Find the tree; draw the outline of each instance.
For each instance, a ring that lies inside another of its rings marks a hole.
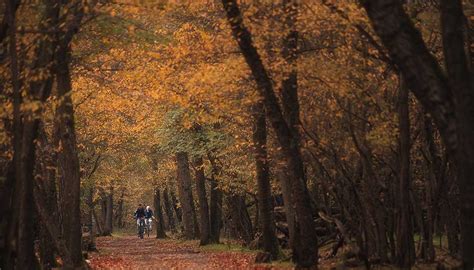
[[[279,250],[275,235],[275,225],[272,213],[273,212],[271,187],[267,154],[267,137],[266,122],[264,106],[262,102],[257,102],[254,107],[254,119],[253,132],[254,152],[256,167],[257,188],[259,212],[260,228],[263,238],[263,247],[266,252],[270,253],[273,259],[277,258]]]
[[[402,268],[409,268],[414,264],[415,258],[415,249],[413,237],[412,211],[410,205],[411,198],[410,197],[411,192],[410,169],[410,130],[409,107],[409,91],[405,84],[404,85],[403,76],[400,80],[400,87],[398,99],[399,113],[399,141],[400,177],[398,193],[399,194],[398,201],[399,204],[397,224],[397,265]]]
[[[401,2],[394,0],[371,0],[362,2],[376,32],[389,52],[391,58],[400,70],[406,81],[407,85],[426,110],[431,114],[440,132],[450,157],[456,161],[457,179],[460,191],[462,254],[464,269],[473,268],[474,262],[474,234],[471,229],[474,225],[473,210],[474,183],[472,179],[474,174],[473,157],[474,153],[473,126],[474,114],[471,109],[474,102],[472,94],[472,74],[468,62],[469,57],[465,47],[464,33],[466,25],[461,1],[454,1],[442,0],[440,5],[444,55],[448,76],[445,76],[440,65],[429,51],[419,32],[413,25],[403,8]]]
[[[180,202],[183,213],[184,233],[186,239],[194,239],[198,234],[194,228],[198,225],[195,222],[195,210],[193,198],[192,194],[191,177],[189,167],[188,153],[184,152],[180,152],[176,154],[178,187],[179,197]]]
[[[210,241],[210,223],[209,210],[207,198],[206,193],[206,187],[205,182],[206,180],[204,172],[204,166],[203,161],[201,157],[197,157],[194,162],[195,172],[196,187],[199,205],[200,235],[200,245],[207,245]]]
[[[317,262],[317,245],[315,245],[317,239],[309,195],[306,188],[303,164],[299,147],[297,132],[286,123],[274,92],[271,80],[266,70],[256,49],[252,43],[252,38],[251,34],[245,26],[237,2],[222,0],[224,8],[235,39],[238,43],[245,59],[256,81],[259,92],[264,101],[265,106],[268,118],[272,124],[286,158],[290,164],[292,193],[295,205],[298,225],[296,232],[295,242],[293,247],[293,258],[299,267],[313,267]]]

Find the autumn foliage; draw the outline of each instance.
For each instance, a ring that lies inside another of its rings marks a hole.
[[[66,3],[48,0],[34,2],[7,0],[1,4],[0,51],[0,269],[22,269],[91,266],[96,269],[145,267],[155,264],[165,268],[219,268],[230,266],[258,269],[257,261],[292,261],[296,267],[317,267],[391,265],[402,268],[419,266],[462,267],[470,270],[474,265],[473,203],[474,197],[474,123],[472,87],[472,28],[474,7],[469,1],[453,0],[426,1],[370,0],[361,1],[243,0],[70,1]],[[191,241],[140,239],[115,234],[136,234],[136,222],[133,216],[139,202],[154,209],[153,237]],[[211,252],[198,249],[197,238],[201,247],[229,241],[258,251],[254,253]],[[148,258],[137,265],[133,260],[134,254]]]

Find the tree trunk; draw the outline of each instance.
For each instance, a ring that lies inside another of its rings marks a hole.
[[[458,257],[462,248],[459,237],[459,233],[460,233],[458,220],[459,220],[457,208],[453,207],[452,203],[447,201],[444,204],[442,211],[443,211],[445,226],[446,233],[448,245],[449,254],[454,257]]]
[[[200,245],[205,245],[209,244],[210,240],[210,225],[209,208],[207,199],[205,181],[204,166],[202,158],[200,157],[197,157],[194,162],[195,170],[196,187],[198,198],[199,203],[200,225]]]
[[[94,188],[92,184],[91,185],[88,189],[87,195],[88,215],[88,225],[90,234],[91,242],[88,248],[88,251],[95,251],[97,250],[96,245],[96,233],[94,227],[94,219],[96,224],[98,220],[95,220],[94,213],[94,202],[93,204]]]
[[[118,228],[123,228],[123,217],[124,209],[123,211],[124,199],[124,189],[122,189],[120,197],[118,203],[117,203],[118,205],[115,217],[115,223]]]
[[[209,155],[209,160],[212,166],[212,174],[210,184],[210,243],[220,243],[220,234],[222,223],[222,204],[223,196],[222,192],[218,187],[216,178],[220,172],[220,168],[217,164],[215,158],[211,155]]]
[[[97,227],[97,231],[98,235],[104,235],[104,232],[103,227],[100,220],[97,215],[93,207],[92,209],[93,215],[94,221],[95,219],[95,224]]]
[[[174,192],[172,190],[170,193],[171,197],[171,201],[174,211],[175,211],[178,222],[179,223],[183,222],[182,221],[182,212],[180,207],[178,207],[178,201],[176,197]]]
[[[467,29],[467,19],[463,12],[463,5],[461,0],[441,0],[441,23],[445,61],[449,77],[449,84],[454,94],[456,119],[455,117],[457,136],[457,151],[456,160],[457,178],[459,189],[461,221],[461,246],[463,265],[464,269],[474,269],[474,225],[474,80],[474,74],[472,65],[470,51],[472,48],[472,44],[466,44],[465,36]]]
[[[58,163],[59,181],[61,189],[63,229],[65,240],[75,266],[79,267],[83,265],[82,250],[82,246],[81,242],[82,238],[80,204],[80,171],[74,122],[74,112],[73,103],[71,97],[72,86],[69,68],[70,59],[71,58],[69,44],[63,44],[57,52],[57,69],[56,75],[58,100],[62,101],[58,105],[56,112],[56,132],[58,149],[62,149],[58,152]]]
[[[34,252],[34,224],[32,212],[34,208],[33,196],[34,176],[34,159],[35,153],[34,140],[36,136],[37,128],[38,124],[36,120],[26,120],[24,123],[22,148],[21,149],[21,153],[16,165],[16,179],[18,182],[16,195],[18,193],[19,203],[18,234],[17,250],[18,256],[16,266],[20,269],[34,269],[37,267]]]
[[[296,224],[294,204],[291,192],[291,185],[289,177],[287,173],[287,169],[288,169],[287,165],[283,163],[284,164],[278,164],[276,170],[277,170],[276,174],[279,180],[282,192],[283,197],[284,205],[283,205],[285,213],[286,221],[288,225],[289,241],[289,247],[292,247],[294,243],[295,232],[296,228]],[[280,158],[284,160],[283,156]]]
[[[166,235],[164,227],[164,222],[162,210],[161,205],[161,199],[160,192],[159,188],[155,188],[154,195],[154,206],[155,214],[157,219],[156,224],[156,238],[162,238],[160,239],[166,238]]]
[[[421,35],[403,9],[402,2],[395,0],[363,0],[363,5],[376,32],[387,49],[393,61],[403,74],[408,86],[423,106],[432,116],[438,128],[450,158],[454,158],[456,162],[457,179],[460,192],[462,255],[464,269],[472,269],[474,265],[474,231],[470,228],[474,227],[474,167],[474,95],[472,79],[474,75],[468,62],[470,51],[465,49],[464,35],[466,18],[463,13],[463,8],[460,0],[441,0],[440,5],[444,55],[449,78],[445,76],[435,57],[431,54],[423,40]]]
[[[413,235],[413,226],[410,195],[411,191],[410,170],[410,132],[409,109],[409,91],[404,81],[402,76],[400,76],[400,85],[398,102],[399,110],[399,148],[400,170],[398,196],[397,242],[397,265],[402,268],[411,268],[415,260],[415,251]]]
[[[100,235],[103,236],[110,236],[110,232],[111,231],[107,230],[106,222],[107,218],[107,196],[103,189],[101,189],[100,196],[100,225],[101,231],[102,231]]]
[[[293,260],[296,262],[298,267],[312,267],[317,264],[317,238],[310,197],[306,187],[305,173],[300,148],[299,136],[295,130],[291,128],[284,118],[276,96],[274,91],[272,82],[257,50],[253,44],[251,33],[244,25],[242,16],[236,0],[222,0],[233,35],[239,46],[257,84],[260,95],[263,98],[268,118],[272,124],[283,152],[289,164],[291,176],[291,188],[295,204],[297,225],[293,249]],[[294,101],[286,100],[286,104],[295,110],[299,107]],[[296,3],[292,1],[290,10],[296,9]],[[297,93],[293,94],[297,97]],[[292,89],[295,91],[296,87]]]
[[[181,208],[183,212],[184,234],[186,239],[194,239],[196,236],[195,225],[194,221],[195,217],[194,208],[194,204],[192,195],[191,178],[188,159],[188,154],[184,152],[180,152],[176,154],[178,177],[177,175],[178,183],[178,189],[179,199],[181,204]]]
[[[245,197],[241,195],[227,195],[227,202],[229,211],[230,221],[231,219],[230,227],[233,237],[244,241],[245,245],[248,245],[253,239],[253,228],[250,217],[248,213],[245,201]]]
[[[172,206],[169,198],[168,191],[168,187],[166,187],[163,193],[164,207],[168,222],[168,226],[171,231],[175,233],[176,227],[173,212]]]
[[[35,189],[35,192],[39,192],[37,189],[40,185],[44,191],[45,198],[44,196],[45,207],[47,211],[53,218],[57,218],[58,214],[56,186],[55,159],[55,152],[50,145],[43,125],[41,124],[39,128],[39,142],[37,145],[36,173],[41,175],[38,180],[38,184]],[[44,268],[48,269],[57,265],[55,255],[57,252],[54,245],[54,241],[51,236],[48,230],[43,223],[40,223],[40,249],[40,258],[41,264]]]
[[[16,162],[7,157],[8,149],[12,148],[14,152],[19,151],[21,135],[21,117],[20,113],[21,97],[17,53],[16,26],[16,12],[17,8],[13,5],[15,1],[5,1],[5,9],[7,12],[3,19],[8,21],[7,28],[2,34],[2,42],[8,33],[9,38],[8,47],[8,57],[10,61],[11,83],[13,92],[10,96],[4,91],[4,87],[0,87],[1,91],[0,94],[11,100],[13,105],[13,121],[4,116],[2,119],[7,136],[13,137],[11,141],[12,145],[2,144],[2,164],[5,160],[5,171],[2,171],[2,176],[5,176],[5,182],[1,183],[0,188],[0,267],[7,269],[13,268],[14,261],[13,260],[13,243],[16,237],[15,233],[12,229],[16,227],[18,209],[15,196],[17,180],[15,178]],[[1,60],[5,61],[7,56],[5,54]]]
[[[14,172],[10,176],[15,181],[12,199],[12,211],[6,228],[5,239],[6,244],[5,251],[4,265],[7,269],[15,266],[20,269],[34,269],[38,267],[34,251],[34,224],[32,210],[34,206],[33,194],[34,186],[35,143],[38,133],[39,120],[37,116],[38,112],[20,110],[22,99],[18,66],[18,60],[16,38],[16,24],[15,11],[17,6],[14,1],[6,1],[10,40],[9,47],[11,78],[13,90],[13,160]],[[47,75],[35,81],[29,82],[26,99],[30,102],[44,102],[49,96],[52,86],[52,79],[50,75],[50,65],[53,59],[53,37],[45,34],[36,48],[31,69],[33,77],[37,71]],[[49,7],[44,10],[41,17],[46,22],[41,26],[41,30],[49,29],[56,24],[57,18],[53,8]],[[12,257],[14,250],[13,244],[16,239],[16,262]]]
[[[431,119],[423,112],[423,128],[425,140],[424,147],[427,151],[427,156],[428,160],[426,161],[428,169],[428,175],[425,180],[424,186],[425,194],[424,204],[425,212],[423,220],[423,230],[421,252],[421,256],[425,261],[430,263],[434,261],[435,257],[435,251],[433,243],[434,226],[435,212],[434,214],[435,204],[434,193],[438,178],[439,179],[444,179],[444,172],[439,168],[442,166],[437,153],[433,135],[434,130],[432,126]],[[439,209],[438,204],[436,202],[436,208]]]
[[[270,253],[273,259],[277,258],[279,251],[277,240],[275,234],[275,224],[273,216],[273,211],[271,185],[269,175],[269,167],[267,155],[267,137],[266,122],[264,104],[260,101],[254,105],[254,119],[253,132],[254,154],[255,157],[258,199],[258,206],[260,229],[263,236],[263,247],[266,252]]]
[[[113,186],[111,186],[109,192],[110,193],[106,195],[106,206],[105,225],[105,230],[108,235],[111,235],[113,231],[113,195],[114,193]]]

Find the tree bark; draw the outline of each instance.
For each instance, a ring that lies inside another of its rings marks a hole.
[[[205,245],[209,244],[210,240],[210,225],[209,208],[207,199],[205,181],[204,166],[202,158],[200,156],[194,160],[195,172],[196,187],[198,198],[199,203],[200,225],[200,245]]]
[[[472,44],[466,44],[465,38],[467,29],[466,26],[467,19],[463,12],[463,8],[461,0],[441,0],[441,24],[443,40],[443,45],[445,61],[449,77],[449,84],[454,94],[456,119],[455,117],[457,136],[457,151],[456,160],[457,178],[460,196],[461,228],[461,247],[463,267],[467,269],[474,269],[474,222],[474,94],[473,81],[474,73],[472,70],[471,56],[469,55]]]
[[[34,227],[33,216],[31,212],[34,207],[33,192],[34,186],[35,143],[38,133],[39,120],[37,115],[40,111],[21,111],[22,95],[20,91],[20,82],[16,38],[16,1],[6,1],[7,18],[9,27],[9,49],[11,77],[13,92],[13,147],[14,151],[12,165],[14,170],[9,174],[10,182],[13,178],[14,188],[12,194],[12,207],[5,232],[5,246],[3,265],[6,269],[16,266],[20,269],[34,269],[38,267],[33,247],[34,237]],[[34,72],[43,71],[46,76],[39,80],[29,82],[28,89],[26,95],[29,102],[44,102],[50,94],[52,85],[52,78],[50,74],[54,48],[53,43],[54,38],[46,34],[35,48],[33,62],[31,69]],[[48,30],[57,23],[57,15],[54,8],[49,7],[44,10],[41,17],[45,22],[40,28]],[[16,262],[13,257],[15,240],[16,242]]]
[[[176,154],[178,177],[178,189],[179,199],[181,204],[181,208],[183,212],[184,234],[186,239],[194,239],[196,235],[194,220],[195,218],[193,197],[192,196],[191,177],[189,167],[188,154],[184,152],[180,152]]]
[[[178,208],[178,201],[176,197],[174,192],[172,191],[170,192],[172,205],[177,217],[178,223],[181,223],[182,221],[182,210],[179,206]]]
[[[231,227],[230,227],[233,237],[244,241],[245,245],[248,245],[253,239],[253,228],[251,220],[249,215],[247,209],[245,201],[245,197],[241,195],[227,195],[227,201],[231,223],[230,222]]]
[[[435,186],[443,181],[444,177],[444,171],[441,170],[441,161],[438,155],[433,136],[433,132],[434,132],[431,120],[423,111],[423,117],[424,147],[427,153],[427,161],[426,159],[428,175],[425,180],[424,186],[425,194],[424,204],[425,212],[425,216],[423,219],[423,230],[421,252],[422,258],[427,262],[433,262],[435,258],[435,251],[433,243],[434,225],[435,215],[434,210],[439,208],[437,202],[435,208],[435,201],[434,196]],[[438,179],[442,180],[438,181]]]
[[[57,67],[56,74],[58,99],[61,101],[58,106],[56,112],[57,145],[60,150],[58,154],[58,163],[59,179],[62,203],[63,231],[67,246],[71,254],[73,262],[76,267],[80,267],[83,263],[81,242],[82,238],[80,204],[80,171],[74,121],[74,110],[71,95],[72,87],[69,67],[70,59],[71,58],[69,43],[61,45],[57,53]]]
[[[103,189],[104,188],[100,188],[100,220],[100,225],[101,231],[102,231],[100,235],[103,236],[109,236],[112,234],[111,233],[109,230],[108,231],[106,226],[107,218],[107,202],[108,196]]]
[[[161,206],[161,201],[160,190],[159,188],[155,188],[154,193],[154,206],[155,214],[157,218],[156,225],[156,238],[162,238],[160,239],[166,238],[166,235],[164,227],[164,223],[163,214]]]
[[[55,159],[55,151],[52,149],[42,123],[39,128],[39,138],[36,153],[37,155],[35,172],[41,176],[37,180],[37,186],[41,185],[44,191],[45,198],[44,196],[45,207],[48,213],[55,219],[57,218],[58,214],[56,186]],[[48,230],[43,223],[40,223],[40,250],[40,260],[41,264],[44,268],[48,269],[57,265],[55,257],[56,251],[53,240]],[[39,192],[36,187],[34,192]]]
[[[176,227],[173,212],[172,206],[169,198],[168,191],[168,187],[166,187],[163,192],[164,207],[168,222],[168,229],[172,231],[173,233],[176,229]]]
[[[112,185],[109,190],[109,192],[106,196],[106,206],[105,225],[105,230],[109,236],[110,235],[111,235],[113,231],[113,200],[114,190]]]
[[[124,195],[125,190],[123,189],[122,188],[121,194],[119,200],[117,204],[117,210],[115,216],[115,223],[118,228],[122,228],[123,226],[123,221],[124,203]]]
[[[253,44],[251,33],[244,25],[242,16],[236,0],[222,0],[229,24],[230,24],[234,38],[237,42],[250,69],[256,81],[259,94],[263,98],[267,115],[274,129],[283,152],[289,164],[291,175],[291,188],[294,198],[296,216],[297,224],[295,242],[293,248],[293,259],[297,264],[298,267],[312,267],[317,264],[317,238],[310,198],[306,187],[304,167],[297,134],[284,119],[283,115],[273,88],[272,82],[257,50]],[[295,106],[298,104],[292,104],[289,106]]]
[[[269,167],[267,153],[267,137],[266,122],[264,104],[259,100],[254,106],[254,115],[253,134],[254,152],[256,168],[258,203],[258,207],[260,226],[263,238],[263,247],[265,251],[271,254],[272,259],[276,259],[279,253],[279,249],[275,233],[275,224],[273,216],[272,194],[269,173]]]
[[[389,52],[391,58],[400,70],[403,75],[406,82],[407,86],[413,93],[423,106],[432,116],[450,153],[454,154],[457,144],[454,105],[453,97],[451,96],[447,78],[445,77],[441,68],[434,57],[426,46],[419,31],[415,27],[408,16],[403,9],[402,2],[398,0],[364,0],[362,3],[376,32]]]
[[[91,241],[91,242],[88,248],[89,251],[95,251],[97,250],[96,245],[96,233],[94,227],[94,219],[96,224],[98,220],[95,220],[94,211],[94,204],[93,200],[94,192],[94,187],[92,183],[91,182],[91,186],[88,188],[87,193],[88,216],[88,221],[87,219]]]
[[[464,269],[472,269],[474,265],[474,231],[470,228],[474,227],[474,156],[474,92],[472,88],[472,81],[473,75],[468,62],[470,58],[464,39],[465,23],[466,19],[463,13],[461,0],[441,0],[440,5],[444,55],[449,78],[444,75],[441,67],[430,53],[419,32],[415,27],[404,10],[401,2],[397,0],[366,0],[362,1],[376,32],[389,52],[391,57],[404,76],[408,86],[423,106],[432,116],[439,130],[448,152],[448,156],[456,160],[457,179],[460,191],[462,257]]]
[[[410,170],[410,132],[409,109],[409,91],[403,79],[403,76],[400,76],[400,85],[398,101],[399,111],[399,148],[400,170],[399,178],[398,201],[397,237],[397,265],[402,268],[411,268],[415,260],[415,249],[413,235],[413,226],[410,195],[411,191]]]
[[[222,223],[222,205],[223,195],[221,190],[219,189],[216,178],[220,173],[220,168],[215,159],[212,155],[209,155],[209,160],[211,164],[212,168],[212,174],[210,184],[210,243],[220,243],[220,234]]]

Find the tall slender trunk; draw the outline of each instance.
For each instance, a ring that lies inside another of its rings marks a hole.
[[[6,17],[8,24],[7,33],[3,33],[2,39],[9,35],[8,50],[8,54],[10,62],[10,67],[12,90],[11,100],[13,105],[13,120],[9,127],[12,138],[12,146],[14,154],[13,160],[8,162],[6,172],[6,180],[4,184],[1,188],[0,197],[0,235],[0,267],[7,269],[12,269],[14,264],[14,260],[13,256],[14,250],[13,244],[16,238],[14,229],[17,227],[18,200],[17,191],[18,180],[15,175],[21,144],[21,117],[20,113],[21,97],[18,64],[17,49],[16,26],[16,10],[13,0],[5,1]]]
[[[37,143],[36,173],[40,175],[40,179],[38,180],[38,184],[35,189],[35,192],[39,192],[37,189],[40,185],[44,191],[45,198],[44,196],[45,207],[48,213],[50,213],[53,219],[57,218],[58,213],[56,187],[55,158],[55,154],[48,140],[43,124],[41,124],[39,128],[39,139]],[[44,223],[40,223],[40,257],[41,265],[46,268],[56,267],[56,263],[55,254],[58,252],[55,248],[54,241]]]
[[[200,245],[207,245],[210,241],[210,225],[209,208],[207,199],[205,181],[204,166],[202,158],[199,157],[194,160],[195,172],[196,187],[198,198],[199,203],[200,225]]]
[[[37,134],[38,122],[37,120],[24,120],[22,146],[20,155],[16,165],[16,181],[18,181],[17,189],[18,193],[16,193],[19,199],[18,235],[17,250],[17,259],[16,266],[20,269],[33,269],[37,268],[35,255],[34,252],[34,225],[32,211],[34,208],[33,194],[34,182],[34,159],[35,153],[34,140]]]
[[[291,183],[292,191],[294,198],[296,217],[298,224],[293,249],[293,259],[297,264],[298,267],[312,267],[317,264],[317,238],[310,197],[306,185],[305,172],[300,147],[299,137],[296,130],[289,125],[285,120],[273,88],[273,83],[252,40],[252,36],[248,29],[244,26],[242,16],[236,0],[222,0],[228,21],[232,29],[232,33],[239,46],[257,84],[257,88],[261,97],[263,98],[267,115],[274,129],[283,152],[288,162],[292,178]],[[285,102],[296,111],[298,104],[287,100]],[[292,2],[289,9],[293,10],[297,8],[296,2]],[[292,89],[296,92],[296,86]],[[298,97],[295,92],[294,96]]]
[[[394,0],[367,0],[362,3],[376,32],[387,49],[391,58],[404,76],[410,89],[433,118],[439,130],[449,157],[456,160],[457,180],[460,192],[460,196],[462,253],[463,267],[468,270],[474,268],[474,230],[470,229],[474,226],[474,165],[474,102],[473,79],[474,75],[469,61],[472,60],[466,47],[465,33],[467,20],[463,12],[462,0],[440,0],[441,22],[444,55],[448,76],[445,75],[441,66],[430,52],[420,33],[415,27],[403,7],[402,1]]]
[[[409,109],[409,91],[403,79],[403,76],[400,76],[400,85],[398,101],[399,111],[399,148],[400,170],[399,178],[398,201],[397,237],[397,265],[402,268],[409,268],[414,264],[415,256],[415,251],[413,235],[413,226],[410,195],[411,191],[410,170],[410,132]]]
[[[181,208],[183,212],[184,234],[187,239],[194,239],[196,236],[195,225],[196,227],[195,220],[194,204],[192,195],[191,178],[189,167],[188,154],[185,152],[178,152],[176,156],[178,175],[178,189],[179,199],[181,204]]]
[[[93,201],[94,193],[94,187],[92,182],[91,185],[88,189],[87,192],[88,218],[88,224],[90,235],[91,240],[88,249],[90,251],[96,251],[96,234],[94,226],[94,223],[97,223],[97,220],[95,220],[94,213],[94,205]]]
[[[289,247],[293,247],[296,227],[296,218],[294,206],[294,202],[291,191],[291,185],[288,173],[288,166],[283,162],[278,162],[282,164],[277,164],[276,173],[277,177],[279,180],[282,192],[283,197],[284,205],[283,205],[285,213],[286,221],[288,225],[289,243],[288,241]],[[285,160],[281,156],[279,160]]]
[[[459,189],[461,220],[461,248],[464,269],[474,269],[474,222],[474,73],[471,60],[472,60],[470,53],[472,44],[466,44],[467,19],[463,12],[463,5],[461,0],[440,0],[441,18],[441,23],[445,61],[449,77],[449,84],[454,94],[457,135],[457,147],[456,160],[457,178]]]
[[[160,190],[159,188],[155,188],[154,193],[154,209],[157,220],[156,221],[156,238],[166,238],[166,235],[164,227],[163,212],[162,213]]]
[[[104,190],[102,189],[101,188],[100,195],[100,225],[101,231],[102,231],[100,235],[105,236],[110,236],[111,232],[109,230],[108,231],[106,226],[107,214],[107,198],[108,198]]]
[[[277,258],[279,250],[277,240],[275,234],[275,225],[273,215],[273,211],[271,185],[269,175],[269,167],[267,153],[267,138],[266,121],[264,105],[260,100],[253,107],[254,115],[253,134],[254,152],[256,168],[256,173],[258,193],[258,207],[260,228],[263,236],[263,247],[266,252],[270,253],[273,259]]]
[[[113,202],[114,190],[112,185],[109,190],[109,192],[106,196],[106,206],[105,225],[105,229],[109,235],[110,234],[113,232]]]
[[[12,236],[17,232],[16,250],[17,262],[9,261],[12,250],[7,241],[7,258],[6,269],[13,263],[18,269],[34,269],[38,267],[34,251],[34,227],[33,216],[31,212],[34,207],[34,190],[35,143],[38,133],[39,120],[37,115],[40,111],[29,111],[21,112],[20,107],[22,100],[20,88],[16,42],[16,38],[15,13],[12,9],[13,1],[7,1],[7,7],[11,12],[8,13],[10,25],[10,49],[11,63],[10,67],[12,76],[13,93],[14,135],[13,144],[14,150],[13,163],[15,171],[14,177],[16,182],[13,194],[15,202],[13,207],[18,205],[17,214],[12,215],[8,233]],[[51,91],[52,85],[52,77],[50,73],[50,65],[53,59],[53,39],[49,36],[45,36],[35,49],[35,58],[33,64],[32,72],[42,72],[47,75],[43,79],[29,82],[27,94],[29,100],[33,102],[44,102],[48,97]],[[49,7],[44,10],[42,18],[48,21],[40,28],[49,30],[56,23],[57,15],[54,8]],[[6,241],[13,240],[13,238]]]
[[[117,204],[117,210],[115,216],[115,223],[118,228],[122,228],[123,226],[123,222],[124,204],[124,199],[125,191],[126,190],[122,189],[121,194],[119,200]]]
[[[72,87],[69,66],[71,54],[69,44],[63,44],[57,52],[57,67],[56,74],[58,99],[61,100],[56,111],[56,121],[58,149],[61,149],[58,154],[58,167],[61,190],[63,227],[64,236],[74,264],[77,268],[83,264],[82,252],[81,250],[82,246],[81,242],[82,238],[80,204],[80,171],[75,129],[74,122],[74,110],[71,95]]]
[[[222,222],[222,205],[223,195],[221,191],[218,186],[216,177],[220,174],[220,168],[215,159],[212,155],[209,155],[209,160],[211,164],[212,168],[212,174],[210,184],[210,243],[219,243],[220,239],[220,234]]]
[[[425,180],[425,197],[424,201],[425,215],[423,219],[423,230],[421,252],[422,258],[427,262],[433,262],[435,258],[435,251],[433,243],[433,240],[435,216],[434,210],[439,207],[434,204],[439,205],[435,201],[435,187],[440,181],[436,181],[439,179],[444,179],[444,171],[441,170],[441,163],[438,156],[433,136],[433,129],[431,119],[423,112],[423,128],[425,145],[423,147],[428,150],[426,151],[428,160],[426,161],[428,168],[428,175]]]
[[[171,190],[170,194],[172,206],[176,214],[176,216],[179,224],[180,223],[182,222],[182,210],[179,206],[178,208],[178,201],[174,192],[172,191]]]
[[[33,209],[33,188],[34,180],[33,176],[34,164],[34,156],[35,152],[34,141],[37,135],[38,121],[34,119],[33,112],[20,112],[20,106],[22,101],[20,87],[16,38],[16,16],[14,5],[14,1],[6,1],[6,5],[9,28],[9,49],[11,77],[13,92],[13,151],[14,151],[12,163],[14,169],[10,179],[14,179],[14,186],[12,196],[12,207],[5,232],[5,238],[6,244],[3,261],[3,267],[11,270],[14,266],[25,269],[36,269],[33,241],[34,241],[32,215],[30,211]],[[42,82],[30,84],[29,94],[34,101],[38,95],[39,87]],[[16,241],[16,262],[13,256]],[[38,68],[44,68],[42,65]]]
[[[173,233],[176,229],[176,227],[174,218],[173,211],[169,196],[168,187],[166,187],[163,192],[164,209],[167,217],[168,225],[168,229],[172,231]]]
[[[234,238],[241,240],[247,245],[253,240],[253,228],[251,220],[246,206],[245,199],[244,195],[227,195],[226,199],[229,211],[229,216],[231,221],[230,226],[231,231]]]

